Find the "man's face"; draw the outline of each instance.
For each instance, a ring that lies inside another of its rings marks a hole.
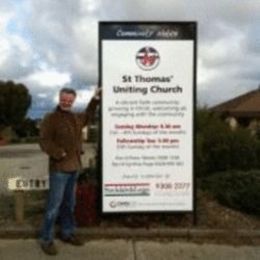
[[[75,100],[75,96],[72,94],[65,93],[61,93],[59,99],[59,106],[61,109],[62,110],[66,111],[70,111],[72,107]]]

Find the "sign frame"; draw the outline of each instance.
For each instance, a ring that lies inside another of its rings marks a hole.
[[[100,137],[100,141],[98,147],[98,153],[99,161],[98,165],[100,174],[100,178],[99,183],[100,183],[101,207],[100,209],[102,214],[112,215],[117,214],[164,214],[187,213],[193,213],[193,221],[196,225],[196,177],[195,179],[196,160],[194,159],[196,156],[195,142],[196,126],[196,106],[197,98],[196,94],[197,84],[197,22],[193,21],[169,21],[171,22],[163,21],[120,21],[100,21],[99,24],[99,35],[98,44],[99,48],[98,53],[98,58],[99,86],[103,86],[103,67],[102,69],[103,55],[102,44],[104,29],[102,32],[102,27],[109,26],[138,26],[142,25],[147,26],[159,26],[164,27],[171,26],[179,28],[184,27],[191,27],[193,31],[193,65],[193,82],[192,113],[192,147],[191,146],[192,152],[192,210],[146,210],[126,211],[128,210],[120,211],[121,210],[109,212],[104,210],[104,201],[103,182],[104,178],[103,173],[103,146],[104,142],[103,137],[103,119],[105,115],[103,113],[103,100],[104,96],[102,91],[100,111],[100,129],[99,133]],[[185,32],[179,40],[186,38]]]

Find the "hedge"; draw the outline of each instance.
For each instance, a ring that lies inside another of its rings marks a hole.
[[[260,217],[260,170],[253,170],[249,171],[241,171],[219,172],[206,178],[203,178],[201,184],[203,189],[208,191],[213,194],[216,199],[222,204],[227,206],[247,213],[256,215]]]

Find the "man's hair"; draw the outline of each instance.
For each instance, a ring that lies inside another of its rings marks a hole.
[[[76,98],[76,94],[77,95],[75,90],[74,89],[65,87],[66,88],[62,88],[59,93],[61,96],[62,93],[71,94],[75,96]]]

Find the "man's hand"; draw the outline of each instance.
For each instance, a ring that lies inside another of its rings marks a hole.
[[[100,100],[100,97],[102,88],[101,87],[97,87],[95,90],[94,97],[93,98],[97,100]]]

